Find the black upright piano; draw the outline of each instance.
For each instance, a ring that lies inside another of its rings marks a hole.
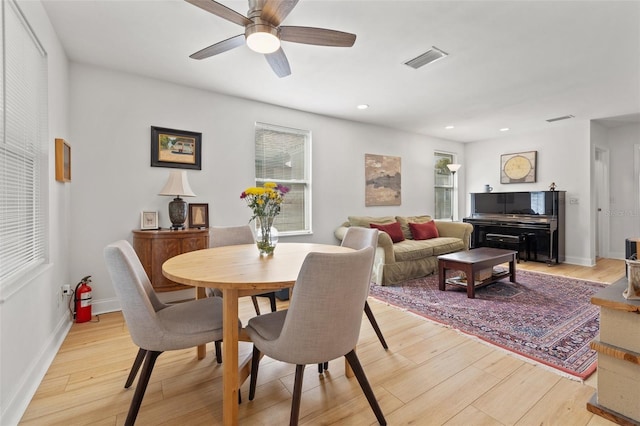
[[[499,192],[471,193],[471,216],[462,220],[475,226],[471,239],[471,248],[485,247],[506,248],[518,251],[518,259],[544,262],[548,264],[564,262],[565,258],[565,199],[566,191],[530,191],[526,192]]]

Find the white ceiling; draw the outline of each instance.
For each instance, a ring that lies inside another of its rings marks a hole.
[[[345,119],[367,122],[463,142],[504,136],[498,129],[508,127],[512,135],[559,124],[546,123],[546,119],[572,114],[578,119],[594,119],[624,116],[636,122],[640,116],[640,1],[463,1],[301,0],[282,25],[316,26],[355,33],[358,37],[353,48],[330,48],[283,42],[293,75],[280,79],[274,74],[263,57],[244,46],[201,61],[190,59],[189,55],[216,42],[244,32],[243,28],[180,0],[43,0],[44,6],[70,59],[213,91]],[[402,64],[428,50],[433,45],[449,53],[448,57],[417,70]],[[221,0],[223,4],[246,16],[247,1]],[[357,104],[370,104],[369,110],[356,109]]]

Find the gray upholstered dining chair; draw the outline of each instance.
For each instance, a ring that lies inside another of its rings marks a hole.
[[[318,364],[345,356],[380,424],[385,425],[386,421],[355,352],[362,321],[362,308],[369,293],[371,266],[375,251],[371,246],[357,251],[346,253],[308,253],[296,281],[288,310],[283,310],[255,317],[249,321],[246,331],[254,344],[249,396],[250,401],[255,397],[259,361],[262,354],[279,361],[296,364],[296,368],[290,421],[290,425],[296,425],[299,417],[303,376],[306,364]]]
[[[360,227],[349,227],[342,241],[341,246],[351,248],[358,250],[367,247],[377,248],[378,235],[379,231],[375,229]],[[371,325],[385,350],[389,348],[381,331],[373,313],[367,301],[365,299],[364,311]],[[318,364],[318,372],[321,373],[328,368],[328,363]],[[372,258],[371,268],[373,268],[373,263],[374,259]]]
[[[245,244],[255,244],[255,239],[253,234],[249,225],[242,225],[238,226],[212,226],[210,229],[210,247],[218,247]],[[256,314],[260,316],[260,310],[257,297],[265,297],[269,298],[271,310],[273,312],[277,311],[276,304],[275,292],[269,292],[251,296]],[[205,293],[209,296],[222,296],[222,292],[218,289],[213,289],[207,288]]]
[[[157,358],[164,351],[190,348],[211,342],[221,341],[223,336],[222,301],[219,297],[207,298],[168,305],[159,300],[133,248],[127,241],[121,240],[108,245],[104,250],[104,258],[130,334],[133,341],[139,348],[134,364],[125,384],[125,388],[130,387],[143,361],[144,363],[125,423],[129,425],[134,424]]]

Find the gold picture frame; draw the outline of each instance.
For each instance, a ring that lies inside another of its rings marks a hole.
[[[501,184],[524,183],[533,183],[537,181],[537,151],[528,151],[524,152],[505,154],[501,155],[500,182]]]
[[[71,147],[64,139],[56,138],[55,141],[55,177],[56,181],[65,182],[71,182]]]

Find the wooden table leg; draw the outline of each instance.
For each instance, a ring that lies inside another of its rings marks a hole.
[[[516,260],[515,262],[516,255],[514,254],[510,262],[509,262],[510,282],[516,282]]]
[[[470,265],[465,265],[464,269],[465,269],[466,278],[467,284],[467,294],[468,298],[475,298],[475,275],[473,266],[472,264]]]
[[[200,345],[198,346],[197,347],[197,359],[200,360],[205,358],[206,356],[206,345]],[[202,299],[208,296],[206,296],[205,288],[200,287],[196,287],[195,289],[196,295],[196,299]]]
[[[445,291],[446,271],[444,264],[444,261],[440,261],[438,262],[439,272],[439,290],[444,291]]]
[[[223,289],[223,382],[223,412],[222,414],[223,424],[227,426],[238,424],[238,406],[239,384],[238,357],[238,340],[239,336],[238,323],[238,291],[231,289]]]

